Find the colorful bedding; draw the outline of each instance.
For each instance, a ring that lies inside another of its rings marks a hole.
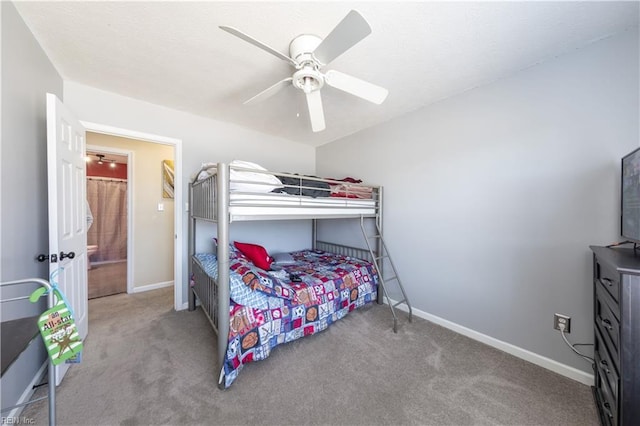
[[[230,326],[226,358],[224,363],[225,387],[230,387],[245,363],[266,359],[274,347],[323,330],[355,309],[376,300],[378,279],[373,265],[363,260],[316,250],[305,250],[291,253],[296,263],[279,266],[283,269],[268,272],[256,267],[242,255],[233,250],[230,261]],[[214,254],[195,254],[204,271],[211,277],[217,280],[217,262]],[[292,277],[299,278],[300,282],[291,281]]]

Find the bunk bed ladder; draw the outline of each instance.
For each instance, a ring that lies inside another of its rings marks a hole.
[[[363,235],[377,272],[379,277],[384,296],[387,300],[389,306],[394,320],[393,331],[397,334],[397,317],[395,308],[404,303],[408,309],[408,321],[412,322],[412,309],[409,301],[401,282],[397,271],[385,244],[379,222],[378,217],[375,218],[375,235],[368,235],[365,225],[365,216],[360,216],[360,222]],[[402,299],[398,301],[393,301],[389,296],[387,289],[387,284],[396,281],[402,295]],[[385,260],[387,260],[387,264],[390,268],[390,275],[384,276],[385,271],[382,267]]]

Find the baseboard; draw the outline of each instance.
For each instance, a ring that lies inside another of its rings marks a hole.
[[[110,264],[127,262],[127,259],[122,259],[118,260],[100,261],[91,262],[91,265],[105,265]]]
[[[590,386],[594,386],[594,377],[593,375],[543,356],[500,340],[428,313],[412,307],[412,313],[416,316],[437,324],[465,336],[493,347],[515,356],[586,385]],[[408,312],[407,304],[399,304],[397,308],[405,312]],[[397,301],[390,299],[391,304],[397,303]]]
[[[133,287],[132,292],[133,293],[137,293],[144,292],[157,289],[173,286],[174,285],[174,281],[166,281],[168,282],[163,282],[152,284],[137,287]]]
[[[26,388],[21,396],[15,405],[23,404],[29,401],[32,397],[35,392],[35,386],[39,384],[42,379],[47,371],[48,361],[48,357],[43,364],[38,370],[34,376],[32,380]],[[3,420],[2,424],[5,424],[4,419],[17,419],[20,415],[26,406],[21,406],[9,411],[7,415],[2,416]]]
[[[188,309],[189,305],[187,301],[186,303],[183,303],[182,308],[182,310]],[[196,298],[196,301],[195,306],[198,307],[201,305],[199,299]]]

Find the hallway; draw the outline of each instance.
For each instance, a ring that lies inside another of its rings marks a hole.
[[[91,269],[88,270],[88,298],[91,299],[121,293],[127,293],[127,261],[110,263],[93,264]]]

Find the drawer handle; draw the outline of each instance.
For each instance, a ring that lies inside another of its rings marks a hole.
[[[613,283],[611,279],[607,278],[603,278],[600,280],[606,284],[611,287],[612,285],[613,287]]]
[[[606,328],[609,330],[613,330],[613,328],[610,321],[607,319],[601,319],[601,324]]]
[[[608,368],[608,364],[606,360],[601,360],[600,362],[604,367],[605,372],[608,374],[612,373],[611,372]]]
[[[608,402],[604,402],[603,404],[604,410],[608,417],[613,418],[613,415],[611,411],[610,410],[610,405]]]

